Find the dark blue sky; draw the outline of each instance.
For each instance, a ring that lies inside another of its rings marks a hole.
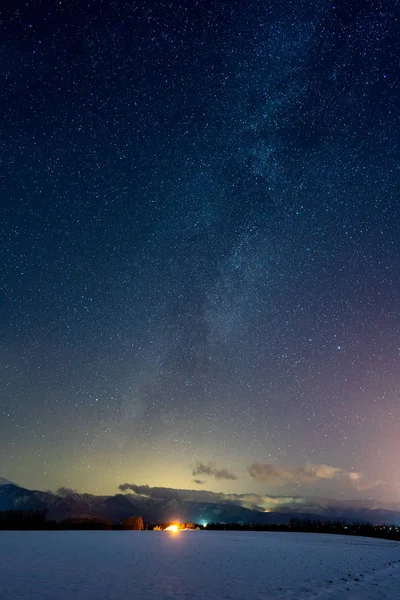
[[[397,2],[228,1],[123,2],[63,0],[7,3],[1,15],[1,199],[0,474],[29,487],[54,488],[61,486],[111,493],[123,482],[273,495],[322,494],[337,498],[399,500],[400,331],[399,86],[399,14]]]

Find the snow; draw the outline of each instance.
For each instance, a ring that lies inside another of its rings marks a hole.
[[[40,532],[2,532],[0,536],[0,600],[190,600],[306,600],[310,599],[347,600],[400,600],[400,543],[366,538],[301,533],[184,531],[176,533],[146,531]]]

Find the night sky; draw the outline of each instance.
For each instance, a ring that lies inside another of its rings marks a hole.
[[[61,486],[88,492],[114,494],[123,483],[274,496],[322,496],[351,502],[369,498],[400,503],[400,151],[399,6],[394,0],[292,0],[112,0],[5,1],[1,16],[0,157],[1,161],[0,260],[0,475],[29,488],[55,490]]]

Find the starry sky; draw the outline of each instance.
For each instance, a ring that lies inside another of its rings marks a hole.
[[[54,490],[61,486],[94,493],[114,494],[123,483],[241,494],[252,492],[282,498],[295,494],[359,501],[367,498],[400,503],[400,400],[399,3],[385,0],[158,0],[15,0],[4,4],[1,15],[0,158],[1,162],[0,253],[0,475],[27,487]]]

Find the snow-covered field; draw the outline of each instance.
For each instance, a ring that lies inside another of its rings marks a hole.
[[[91,532],[6,532],[0,531],[0,600],[165,600],[169,599],[192,600],[230,599],[239,600],[294,600],[317,599],[400,600],[400,543],[381,540],[324,535],[259,532],[209,532],[203,531],[174,533],[117,531]]]

